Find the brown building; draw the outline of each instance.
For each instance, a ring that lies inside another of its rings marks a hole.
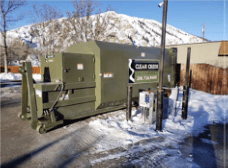
[[[186,62],[187,58],[187,50],[189,46],[191,49],[190,70],[192,70],[191,79],[191,87],[195,89],[207,92],[214,94],[228,94],[228,41],[220,41],[216,42],[212,42],[200,43],[189,44],[177,45],[167,46],[168,49],[173,47],[177,48],[177,61],[178,65],[176,70],[179,71],[180,77],[178,80],[180,85],[184,85],[185,81]]]

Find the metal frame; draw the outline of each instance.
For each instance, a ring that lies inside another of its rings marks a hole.
[[[35,91],[33,85],[32,71],[31,62],[23,62],[23,66],[19,68],[19,71],[22,75],[22,103],[21,112],[19,113],[19,117],[23,120],[27,120],[31,122],[31,126],[32,128],[37,130],[38,132],[42,134],[60,124],[63,124],[63,120],[56,121],[56,119],[54,111],[51,111],[49,114],[49,118],[46,119],[46,122],[39,119],[38,118],[37,113],[36,100]],[[30,113],[27,112],[27,108],[29,107],[30,111]]]

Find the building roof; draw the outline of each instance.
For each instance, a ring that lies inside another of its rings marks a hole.
[[[193,43],[181,44],[177,44],[173,45],[175,44],[170,45],[166,45],[166,47],[170,47],[169,48],[173,46],[178,46],[191,45],[195,45],[204,44],[211,43],[215,43],[228,42],[227,40],[224,40],[220,41],[208,41],[197,43]]]

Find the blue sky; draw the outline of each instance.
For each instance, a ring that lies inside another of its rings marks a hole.
[[[228,40],[227,32],[228,24],[228,0],[214,0],[209,1],[203,0],[199,1],[175,0],[168,0],[168,12],[167,23],[175,27],[194,35],[202,36],[202,26],[205,22],[205,38],[206,38],[212,41]],[[142,18],[152,19],[157,21],[162,22],[162,8],[159,8],[158,5],[162,0],[155,0],[139,1],[141,0],[117,1],[106,0],[104,1],[99,1],[102,5],[103,12],[109,4],[118,14],[125,14],[131,16]],[[73,9],[72,5],[70,0],[62,1],[58,0],[44,1],[33,1],[29,0],[26,6],[21,8],[18,12],[23,12],[29,14],[29,12],[33,3],[36,2],[40,4],[45,3],[55,6],[62,11],[65,16],[65,11],[72,11]],[[27,16],[27,18],[19,22],[10,28],[14,28],[33,23],[31,21]]]

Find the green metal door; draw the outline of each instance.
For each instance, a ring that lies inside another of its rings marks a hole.
[[[90,82],[95,81],[95,68],[94,57],[93,55],[83,54],[64,53],[63,56],[63,81],[67,83],[71,83],[82,82],[87,83],[85,82]]]

